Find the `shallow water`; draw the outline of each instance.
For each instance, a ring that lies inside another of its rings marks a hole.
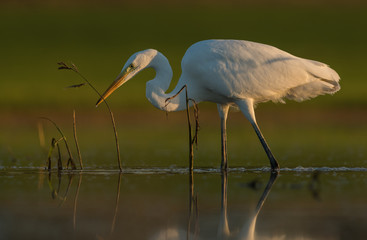
[[[97,170],[50,172],[38,168],[18,169],[9,169],[0,172],[0,188],[2,193],[0,199],[0,239],[171,239],[355,239],[363,239],[367,234],[366,226],[367,218],[367,168],[304,168],[282,169],[278,176],[271,176],[267,169],[230,169],[226,175],[215,169],[196,169],[191,175],[187,169],[156,168],[148,169],[126,169],[122,174],[114,170]]]
[[[0,239],[315,239],[364,239],[367,234],[367,165],[365,137],[367,133],[365,123],[366,115],[359,112],[351,119],[343,120],[344,113],[320,115],[325,118],[322,122],[319,116],[304,120],[300,115],[289,113],[294,119],[275,119],[271,113],[261,116],[263,131],[269,137],[268,141],[282,168],[274,184],[269,183],[270,175],[267,158],[253,131],[243,118],[233,113],[229,127],[229,170],[227,174],[220,173],[220,146],[218,124],[213,115],[203,112],[201,116],[202,122],[199,138],[199,146],[195,153],[194,170],[192,176],[187,169],[187,127],[184,115],[151,115],[143,120],[127,122],[123,115],[119,117],[121,154],[123,165],[122,174],[117,170],[116,153],[109,123],[100,125],[92,114],[79,121],[78,134],[84,165],[84,170],[56,172],[57,150],[53,152],[52,172],[44,171],[51,138],[59,136],[53,126],[44,125],[45,145],[40,144],[37,122],[25,126],[12,121],[0,128],[0,218]],[[67,121],[60,124],[69,140],[75,161],[77,155],[72,141],[70,125]],[[65,148],[61,143],[61,153],[64,166],[68,158]],[[330,119],[343,121],[329,126]],[[317,114],[306,114],[302,116],[312,116]],[[96,121],[89,123],[89,119]]]

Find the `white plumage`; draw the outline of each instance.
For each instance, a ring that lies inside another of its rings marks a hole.
[[[186,52],[181,62],[182,74],[174,90],[170,93],[166,93],[172,78],[172,70],[166,57],[156,50],[150,49],[135,53],[128,60],[117,78],[102,96],[97,105],[106,98],[116,89],[140,71],[151,66],[156,70],[156,77],[146,83],[146,97],[156,107],[165,111],[178,111],[186,109],[185,93],[181,93],[172,98],[176,94],[186,85],[189,98],[194,99],[196,103],[207,101],[218,104],[218,110],[221,118],[222,140],[222,169],[227,169],[226,140],[226,122],[229,106],[234,105],[238,106],[254,128],[268,156],[273,170],[279,167],[257,125],[254,112],[254,104],[267,101],[282,102],[286,99],[301,101],[325,94],[332,94],[339,90],[339,75],[327,65],[316,61],[299,58],[272,46],[248,41],[236,40],[206,40],[194,44]],[[165,101],[170,97],[168,105]]]
[[[219,94],[229,100],[247,98],[252,98],[255,103],[267,101],[280,101],[284,98],[300,101],[322,94],[336,92],[339,88],[339,77],[337,73],[326,65],[321,63],[296,57],[288,53],[271,46],[247,41],[225,40],[219,40],[213,41],[209,40],[200,42],[195,44],[188,49],[182,61],[182,70],[183,74],[176,88],[180,88],[185,84],[196,89],[207,91],[207,95],[201,93],[198,97],[205,102],[208,94],[211,98],[210,101],[217,102],[217,95]],[[200,83],[200,88],[196,87]]]

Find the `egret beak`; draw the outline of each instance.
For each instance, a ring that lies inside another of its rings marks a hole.
[[[132,69],[130,68],[128,68],[126,69],[120,73],[114,81],[101,96],[101,98],[97,101],[96,106],[97,108],[100,103],[101,103],[113,92],[119,87],[125,83],[128,79],[126,77]]]

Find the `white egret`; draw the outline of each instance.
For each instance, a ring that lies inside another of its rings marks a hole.
[[[185,85],[189,97],[197,103],[204,101],[213,102],[217,104],[221,121],[222,169],[227,169],[227,151],[226,122],[230,105],[235,105],[239,108],[252,125],[269,159],[272,170],[278,170],[279,166],[264,138],[257,124],[254,111],[254,107],[257,103],[269,101],[282,102],[286,99],[301,101],[325,94],[333,94],[339,90],[339,75],[326,64],[297,57],[272,46],[243,40],[204,40],[196,43],[189,47],[184,56],[181,63],[182,73],[176,86],[171,93],[166,93],[172,78],[172,70],[168,60],[163,54],[153,49],[143,50],[132,55],[125,64],[121,72],[116,79],[97,102],[97,106],[115,90],[142,70],[150,67],[156,70],[156,75],[154,79],[146,83],[146,98],[157,108],[168,112],[186,110],[186,98],[185,93],[180,93],[172,99]]]

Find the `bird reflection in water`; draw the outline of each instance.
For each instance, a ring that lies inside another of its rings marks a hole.
[[[227,171],[222,171],[221,176],[221,211],[218,228],[217,237],[219,239],[237,239],[250,240],[255,239],[255,229],[257,217],[258,216],[267,197],[274,183],[278,176],[278,172],[271,172],[269,180],[258,202],[254,212],[249,221],[245,224],[240,232],[231,233],[228,222],[227,201],[227,196],[228,176]],[[179,228],[168,228],[160,232],[151,239],[168,239],[172,240],[187,239],[202,239],[198,236],[199,230],[199,225],[198,223],[199,213],[197,195],[194,189],[194,181],[193,174],[191,171],[189,178],[189,214],[187,231]]]
[[[254,212],[247,223],[243,227],[240,232],[238,236],[233,236],[230,231],[228,224],[227,205],[227,181],[228,179],[226,170],[222,174],[222,193],[221,210],[220,221],[218,229],[218,238],[221,239],[232,239],[232,238],[236,239],[251,240],[255,239],[255,231],[256,221],[264,203],[267,198],[274,183],[278,176],[278,172],[271,172],[270,178],[258,202]]]
[[[275,236],[260,236],[256,234],[256,222],[264,204],[271,191],[278,176],[278,172],[271,172],[269,179],[259,199],[255,208],[248,218],[239,230],[233,230],[231,231],[228,219],[228,204],[227,200],[228,184],[228,175],[227,171],[221,171],[221,204],[219,221],[217,231],[217,239],[226,240],[232,239],[249,240],[280,239],[287,239],[285,235]],[[208,239],[198,234],[200,233],[199,224],[199,215],[200,213],[198,205],[198,195],[195,191],[193,174],[189,174],[189,214],[187,226],[187,229],[176,227],[169,227],[161,231],[152,238],[151,239],[181,240],[182,239]],[[280,186],[281,188],[285,187],[295,190],[308,188],[312,196],[316,200],[320,200],[320,187],[319,172],[314,172],[309,183],[306,184],[302,183],[295,183],[292,185],[284,186]],[[245,186],[257,191],[264,187],[261,181],[255,180],[247,184]],[[308,239],[304,237],[301,239]]]
[[[227,200],[228,184],[228,175],[227,171],[221,171],[221,199],[219,219],[215,222],[216,227],[208,229],[213,235],[217,235],[217,239],[244,239],[248,240],[255,239],[280,239],[277,237],[257,236],[255,233],[257,218],[278,176],[278,172],[271,172],[265,188],[261,181],[251,182],[245,186],[252,188],[256,186],[255,190],[264,189],[253,212],[248,217],[247,222],[240,224],[240,230],[230,228],[230,223],[228,219],[228,204]],[[188,179],[189,195],[187,200],[189,204],[188,215],[186,227],[182,226],[168,226],[155,234],[151,235],[153,239],[205,239],[207,229],[200,229],[200,223],[205,217],[205,213],[200,220],[200,211],[199,207],[200,199],[200,193],[195,191],[194,176],[193,172],[189,172]],[[82,174],[55,174],[50,172],[48,181],[53,199],[58,200],[60,206],[68,199],[74,198],[73,211],[73,225],[75,231],[77,227],[77,211],[79,191],[82,180]],[[278,185],[278,188],[286,187],[294,190],[307,188],[311,193],[314,199],[320,200],[320,187],[319,172],[314,172],[309,183],[293,183],[293,185]],[[117,191],[115,202],[115,208],[109,234],[106,235],[112,236],[116,230],[122,227],[117,224],[119,216],[118,211],[120,203],[120,195],[122,174],[118,174]],[[78,184],[75,193],[70,186],[77,176],[78,178]],[[61,180],[67,175],[67,182]],[[57,179],[52,178],[57,175]],[[126,233],[128,237],[130,233]],[[79,226],[83,225],[81,222]]]

